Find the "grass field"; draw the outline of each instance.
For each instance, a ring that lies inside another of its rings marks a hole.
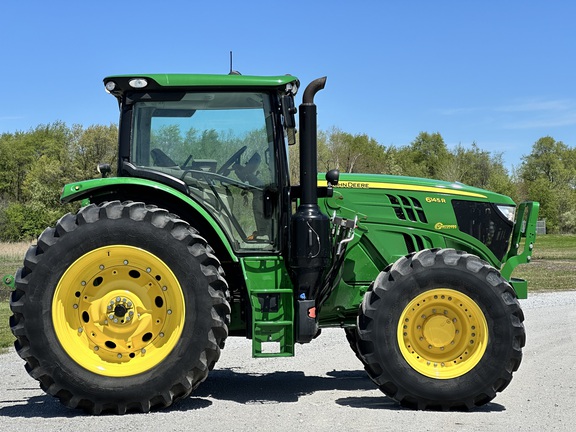
[[[532,262],[518,267],[513,274],[514,277],[526,279],[529,283],[529,292],[544,291],[567,290],[576,289],[576,235],[545,235],[537,238]],[[21,266],[23,257],[29,246],[29,243],[0,243],[0,277],[7,274],[14,274],[17,268]],[[0,349],[13,345],[13,338],[9,328],[8,321],[10,314],[8,303],[9,289],[3,286],[0,289]]]
[[[514,277],[525,279],[528,281],[529,292],[541,291],[570,290],[576,289],[576,235],[545,235],[537,237],[533,255],[532,262],[518,267],[513,274]]]

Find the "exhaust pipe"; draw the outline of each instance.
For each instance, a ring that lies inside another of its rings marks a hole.
[[[316,93],[324,88],[327,77],[322,77],[311,82],[305,89],[299,111],[300,135],[300,183],[302,191],[301,204],[317,204],[317,108],[314,102],[314,97]]]
[[[324,274],[330,263],[330,257],[331,245],[329,227],[329,218],[321,212],[318,206],[317,179],[317,110],[314,101],[314,97],[317,92],[324,88],[326,77],[313,80],[305,90],[302,103],[299,108],[300,132],[300,177],[301,197],[299,206],[291,221],[291,244],[290,257],[293,282],[295,286],[296,326],[296,341],[302,343],[310,342],[318,334],[318,320],[316,314],[317,298]]]

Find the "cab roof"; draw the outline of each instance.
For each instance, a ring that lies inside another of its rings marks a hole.
[[[214,74],[135,74],[131,75],[115,75],[104,78],[104,83],[106,90],[118,98],[127,91],[147,91],[208,89],[240,88],[244,87],[254,89],[283,88],[290,84],[293,88],[292,93],[300,85],[297,78],[291,75],[269,76],[257,76],[233,74],[224,75]]]

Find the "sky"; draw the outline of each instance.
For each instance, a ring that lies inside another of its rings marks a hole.
[[[354,134],[367,134],[386,147],[409,145],[421,132],[440,133],[450,150],[459,145],[468,148],[475,142],[480,149],[502,155],[507,169],[517,168],[539,138],[549,136],[573,148],[576,144],[576,2],[570,0],[478,1],[407,0],[305,1],[125,1],[19,0],[0,3],[0,134],[24,131],[59,120],[70,126],[117,123],[118,109],[115,99],[104,92],[103,77],[116,74],[172,73],[228,73],[230,50],[234,55],[234,69],[245,75],[296,75],[303,85],[318,77],[328,76],[326,89],[316,95],[319,129],[329,130],[333,127]]]

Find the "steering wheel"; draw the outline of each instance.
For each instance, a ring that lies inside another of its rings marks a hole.
[[[217,174],[223,175],[224,176],[228,176],[231,170],[231,166],[235,163],[240,163],[240,158],[243,153],[247,150],[247,146],[243,146],[237,151],[221,166],[217,172]]]

